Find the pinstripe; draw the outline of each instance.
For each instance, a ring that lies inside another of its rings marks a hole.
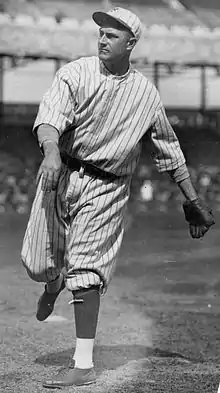
[[[57,228],[58,236],[58,242],[57,244],[58,250],[63,250],[63,254],[66,254],[65,253],[64,251],[66,246],[66,234],[67,220],[69,217],[67,219],[67,213],[66,211],[62,212],[62,209],[60,205],[58,208],[58,203],[56,203],[55,207],[57,210],[57,217],[63,217],[64,233],[65,234],[61,236],[60,230],[59,229],[60,227]],[[66,181],[66,177],[68,176],[63,177],[63,178],[60,183],[61,183],[60,190],[59,188],[60,196],[60,200],[63,201],[65,200],[65,193],[66,185],[65,187]],[[58,258],[58,261],[60,261],[61,269],[64,265],[64,255],[63,256],[63,258]],[[57,200],[59,196],[57,194]],[[65,205],[65,211],[66,209],[66,203]],[[56,250],[53,251],[56,252]]]
[[[123,148],[126,148],[130,142],[130,140],[127,140],[127,143],[125,142],[123,138],[119,135],[118,138],[118,147],[115,153],[116,154],[118,150],[120,150],[121,145],[123,145]],[[133,146],[136,147],[140,137],[141,130],[139,131],[140,133],[136,135],[135,136],[135,140],[133,142]],[[133,106],[136,96],[136,91],[134,91],[134,95],[132,94],[133,99],[131,103],[131,107]],[[128,125],[128,129],[129,128],[135,115],[135,112],[132,117],[131,115],[130,118],[130,124]],[[142,100],[144,96],[145,91],[144,89],[143,95],[142,93],[141,100]],[[121,141],[119,144],[119,137]],[[144,106],[142,110],[146,109],[145,108]],[[132,141],[134,138],[133,136]]]
[[[35,123],[35,127],[41,122],[51,122],[52,126],[61,127],[60,134],[66,125],[58,118],[56,123],[54,115],[59,109],[54,109],[59,103],[63,95],[70,96],[74,103],[74,113],[67,113],[67,106],[64,108],[67,125],[76,124],[73,128],[76,138],[70,138],[72,146],[68,148],[72,155],[76,154],[78,158],[92,162],[111,172],[131,175],[138,159],[139,149],[133,148],[148,130],[156,109],[161,104],[158,93],[153,85],[142,75],[131,68],[125,78],[112,77],[95,56],[81,59],[66,65],[59,71],[59,80],[65,79],[68,83],[62,91],[58,92],[55,83],[51,93],[45,96],[44,100],[39,112],[41,113]],[[163,138],[167,139],[166,147],[173,156],[174,145],[169,143],[169,139],[172,129],[163,132]],[[46,103],[52,96],[51,111],[51,117],[48,113],[49,104]],[[127,102],[123,94],[128,94],[130,89],[130,96]],[[121,139],[125,143],[118,144],[117,138]],[[79,65],[82,74],[79,79]],[[157,168],[163,167],[163,157],[162,162]],[[62,147],[67,147],[64,140]],[[133,111],[136,107],[136,117]],[[163,120],[160,127],[164,127]],[[178,148],[177,155],[181,155]],[[59,95],[56,101],[54,96]],[[110,92],[108,86],[111,82]],[[124,123],[120,117],[124,117]],[[179,165],[177,160],[175,165]],[[76,64],[77,70],[75,76]]]
[[[160,148],[161,155],[160,160],[161,158],[161,164],[165,164],[165,158],[167,155],[168,154],[169,156],[169,150],[167,146],[163,142],[163,135],[164,133],[165,135],[165,127],[164,129],[160,139],[158,137],[158,144]],[[161,117],[158,117],[157,123],[158,123],[160,130],[162,130],[161,125],[162,127],[162,124]],[[173,154],[173,149],[172,152]]]
[[[117,181],[104,181],[86,174],[81,178],[76,170],[72,172],[63,166],[61,172],[56,192],[45,194],[41,191],[39,182],[23,242],[22,251],[22,260],[31,278],[37,281],[51,281],[65,265],[67,273],[66,287],[70,290],[103,284],[103,294],[107,289],[115,268],[115,264],[123,237],[124,229],[123,214],[129,197],[131,178],[139,159],[143,134],[148,133],[152,146],[152,156],[159,171],[174,169],[185,162],[178,140],[168,120],[157,90],[142,74],[130,67],[126,74],[118,77],[111,74],[96,56],[68,63],[58,71],[50,89],[44,94],[34,125],[34,132],[41,123],[50,124],[58,130],[60,137],[59,144],[61,150],[65,150],[70,154],[110,172],[120,175]]]
[[[44,263],[45,259],[46,258],[42,258],[44,250],[42,249],[38,250],[39,246],[39,238],[41,234],[41,228],[44,226],[42,225],[43,217],[41,216],[39,216],[39,220],[38,222],[36,221],[35,225],[32,225],[33,233],[33,254],[34,256],[38,256],[39,260],[40,263]],[[36,211],[36,217],[38,217],[39,211],[40,211],[38,203],[39,199],[36,199],[36,204],[38,207]],[[34,270],[36,267],[36,259],[34,259]],[[40,198],[41,197],[39,193],[38,196],[38,198]],[[40,181],[39,186],[41,183]]]
[[[85,119],[84,118],[86,117],[90,110],[90,105],[92,105],[92,100],[91,98],[91,103],[89,102],[88,101],[88,97],[86,100],[84,96],[82,97],[78,96],[78,100],[81,101],[82,99],[83,103],[80,107],[81,111],[78,116],[77,120],[77,124],[80,124],[81,116],[84,124],[83,131],[86,130],[87,125],[85,125],[84,121]],[[95,79],[94,81],[94,93],[90,95],[93,97],[94,97],[94,106],[96,107],[99,100],[102,99],[102,95],[97,94],[97,89],[95,85]],[[90,122],[92,125],[92,122],[96,119],[96,115],[95,110],[93,113],[91,108],[90,118]],[[104,85],[102,88],[102,94],[103,94],[105,90],[105,86],[107,82],[105,79],[104,84]],[[98,85],[99,87],[101,84],[101,75],[97,75],[99,76]],[[85,107],[86,111],[85,116],[82,108]],[[96,74],[96,70],[97,66],[95,65],[94,73]],[[84,73],[85,75],[85,70]],[[81,91],[83,90],[82,88]]]
[[[145,118],[152,119],[150,117],[150,113],[154,113],[153,109],[154,107],[155,101],[157,97],[157,95],[156,93],[153,99],[152,99],[148,110],[146,113],[145,117],[144,119],[143,117],[143,122],[145,122]],[[138,136],[137,134],[136,142],[136,146],[135,143],[132,150],[131,151],[131,155],[135,148],[139,147],[139,153],[137,153],[137,157],[136,162],[134,162],[133,168],[130,170],[135,170],[136,166],[135,164],[139,161],[138,160],[140,153],[140,143],[138,146],[138,142],[140,142],[141,131],[140,132]],[[139,120],[141,116],[142,118],[143,111],[147,109],[143,108],[142,111],[142,112],[138,117]],[[123,165],[128,158],[129,157],[125,157],[124,161],[122,164],[122,169],[124,165]],[[153,88],[153,86],[152,85],[151,92]],[[140,131],[141,129],[142,131],[142,127],[140,127]],[[132,119],[131,120],[132,122]],[[130,127],[130,124],[129,125]],[[125,172],[126,174],[126,171]]]
[[[106,285],[108,285],[108,277],[106,277],[107,267],[110,264],[109,270],[114,265],[118,249],[112,254],[111,245],[111,238],[120,235],[121,218],[121,208],[125,205],[127,192],[121,192],[116,185],[113,192],[111,184],[104,184],[99,180],[95,180],[89,182],[82,195],[86,196],[81,198],[82,208],[76,207],[78,212],[74,220],[71,237],[73,244],[69,244],[70,252],[68,259],[70,266],[73,264],[75,269],[83,269],[93,267],[105,277],[106,281]],[[81,286],[88,284],[88,277],[92,278],[98,280],[96,283],[100,282],[99,275],[85,273],[67,280],[67,288],[72,289],[81,282]],[[121,189],[128,189],[128,185],[124,184]],[[89,205],[89,203],[95,204],[93,210]],[[82,228],[77,228],[79,221]],[[98,250],[99,257],[95,254]]]
[[[95,132],[96,133],[91,133],[90,141],[89,139],[88,144],[89,150],[91,150],[91,141],[95,141],[94,142],[92,146],[95,147],[96,151],[98,151],[98,140],[101,134],[104,139],[103,130],[103,128],[104,126],[106,131],[106,120],[106,119],[104,115],[100,114],[97,118],[97,119],[94,125]],[[114,90],[114,86],[112,86],[110,92],[105,93],[104,98],[105,106],[105,113],[110,111],[111,109],[111,96]],[[104,91],[105,91],[108,81],[106,78],[104,89],[105,87]],[[94,140],[94,134],[96,135],[96,138]],[[106,93],[109,96],[107,97],[106,98]],[[106,132],[105,131],[105,136],[106,134]],[[104,106],[104,105],[102,106],[103,108]]]
[[[94,150],[98,150],[101,145],[106,143],[108,139],[113,138],[115,137],[113,136],[118,134],[113,130],[113,134],[111,128],[112,121],[115,116],[115,112],[113,110],[112,112],[112,116],[109,115],[108,123],[104,118],[103,121],[103,126],[105,130],[105,136],[102,136],[102,135],[101,131],[95,140],[93,144],[90,148],[90,151],[96,149]],[[129,97],[130,92],[131,94],[131,88],[130,90],[127,94],[127,98],[122,108],[122,104],[120,108],[121,114],[118,109],[117,116],[117,124],[115,127],[116,131],[118,129],[117,128],[120,123],[121,115],[123,114],[123,110],[125,107]],[[124,89],[120,98],[120,102],[122,103],[124,101],[125,95],[126,86],[124,86]],[[96,158],[97,160],[101,157],[98,153]],[[109,106],[111,106],[111,101],[109,98]],[[98,139],[102,139],[101,140],[98,144]],[[116,139],[115,144],[117,141]],[[110,113],[111,115],[111,110]]]
[[[88,270],[92,268],[97,274],[87,271],[72,277],[67,280],[67,288],[74,289],[89,286],[93,284],[100,284],[100,275],[104,277],[104,290],[106,291],[116,259],[117,254],[121,244],[123,232],[121,220],[121,215],[127,200],[129,182],[124,182],[123,178],[118,180],[118,184],[104,183],[98,179],[92,179],[86,176],[82,180],[76,175],[72,181],[69,202],[69,209],[73,218],[68,229],[69,234],[68,239],[67,252],[64,258],[68,266],[78,270],[84,269]],[[49,281],[56,277],[60,264],[60,260],[56,257],[60,253],[54,248],[59,247],[59,242],[53,244],[53,255],[51,256],[51,249],[46,246],[47,241],[42,237],[41,242],[37,242],[38,247],[35,255],[35,263],[27,253],[22,253],[24,265],[31,270],[31,277],[37,281]],[[56,214],[53,203],[53,198],[48,197],[46,201],[46,208],[42,204],[38,205],[41,196],[41,192],[37,192],[34,207],[38,206],[29,222],[28,231],[34,231],[30,236],[36,241],[34,234],[38,233],[42,233],[42,229],[45,229],[43,221],[46,214],[47,225],[56,225],[55,230],[60,229],[61,222],[57,222],[51,214]],[[61,192],[67,195],[68,191],[61,177],[59,185]],[[26,244],[27,234],[24,239],[23,250],[28,247],[32,248],[33,253],[32,245]],[[36,214],[39,219],[38,225],[43,225],[40,230],[35,224]],[[37,263],[40,254],[45,259]],[[77,222],[81,223],[78,229]],[[79,190],[82,190],[82,194],[79,194]]]
[[[151,138],[154,142],[154,158],[156,165],[160,171],[164,171],[171,170],[176,168],[185,162],[185,159],[181,150],[179,143],[175,134],[167,119],[163,107],[158,110],[156,120],[153,125],[151,131]]]
[[[139,157],[140,151],[138,144],[141,138],[142,129],[140,129],[138,133],[136,135],[132,135],[132,136],[131,140],[127,140],[127,143],[125,142],[123,138],[121,138],[121,142],[120,144],[124,147],[122,148],[126,148],[131,141],[133,146],[130,152],[130,157],[135,148],[136,150],[136,160],[133,160],[133,166],[129,168],[132,173],[136,166],[135,164],[137,163]],[[126,159],[129,163],[129,158],[128,156],[124,158],[124,161],[122,161],[120,176],[121,175],[128,172],[125,170],[127,169],[125,165],[125,168],[123,164],[124,163]],[[127,127],[129,128],[134,118],[135,115],[139,121],[140,117],[139,113],[136,114],[134,110],[133,117],[131,113],[130,120],[130,122]],[[141,101],[144,97],[144,95],[146,91],[146,89],[145,89],[142,94],[140,100]],[[142,107],[142,111],[141,115],[147,109],[144,107]],[[135,91],[133,97],[136,97]],[[120,146],[118,144],[118,150]],[[123,170],[124,168],[124,172],[123,174]],[[147,84],[146,87],[147,89]],[[134,100],[132,103],[133,104]]]

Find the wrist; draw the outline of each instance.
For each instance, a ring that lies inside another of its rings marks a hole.
[[[199,197],[197,196],[195,196],[191,198],[188,198],[189,201],[193,203],[195,203],[199,201]]]
[[[45,155],[50,153],[51,151],[56,150],[58,152],[59,152],[59,148],[57,142],[50,140],[46,140],[42,143],[42,147]]]

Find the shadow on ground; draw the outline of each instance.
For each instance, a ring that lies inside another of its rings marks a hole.
[[[132,361],[136,361],[144,359],[158,358],[158,361],[166,358],[169,359],[176,359],[182,361],[191,361],[179,353],[171,352],[162,350],[158,348],[148,348],[143,346],[137,345],[121,345],[105,346],[96,346],[94,353],[94,360],[96,365],[96,369],[99,374],[106,370],[115,370],[119,367],[123,366]],[[62,351],[54,352],[50,352],[40,356],[35,359],[35,363],[43,365],[46,367],[55,366],[63,366],[67,365],[73,353],[72,349]]]

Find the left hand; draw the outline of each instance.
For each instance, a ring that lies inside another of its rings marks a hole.
[[[204,236],[204,235],[215,222],[211,209],[203,204],[198,197],[197,199],[196,199],[192,201],[185,201],[183,204],[183,208],[185,216],[186,221],[189,222],[189,226],[190,234],[192,238],[200,238]]]

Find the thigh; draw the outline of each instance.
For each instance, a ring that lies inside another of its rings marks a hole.
[[[57,190],[49,193],[46,193],[41,190],[41,179],[38,185],[35,198],[33,204],[23,242],[21,254],[22,261],[30,276],[36,281],[40,281],[47,282],[53,280],[57,275],[63,266],[64,256],[65,239],[67,227],[67,223],[65,213],[65,205],[66,183],[65,173],[62,173],[59,182]]]
[[[102,283],[106,288],[112,276],[117,255],[121,245],[124,231],[124,218],[123,214],[129,197],[129,185],[125,181],[119,180],[113,183],[92,179],[83,191],[77,213],[74,217],[71,223],[69,237],[67,245],[66,262],[67,270],[73,273],[71,285],[69,282],[69,289],[75,289],[74,286],[81,287],[87,287]],[[77,272],[76,276],[73,272]]]

